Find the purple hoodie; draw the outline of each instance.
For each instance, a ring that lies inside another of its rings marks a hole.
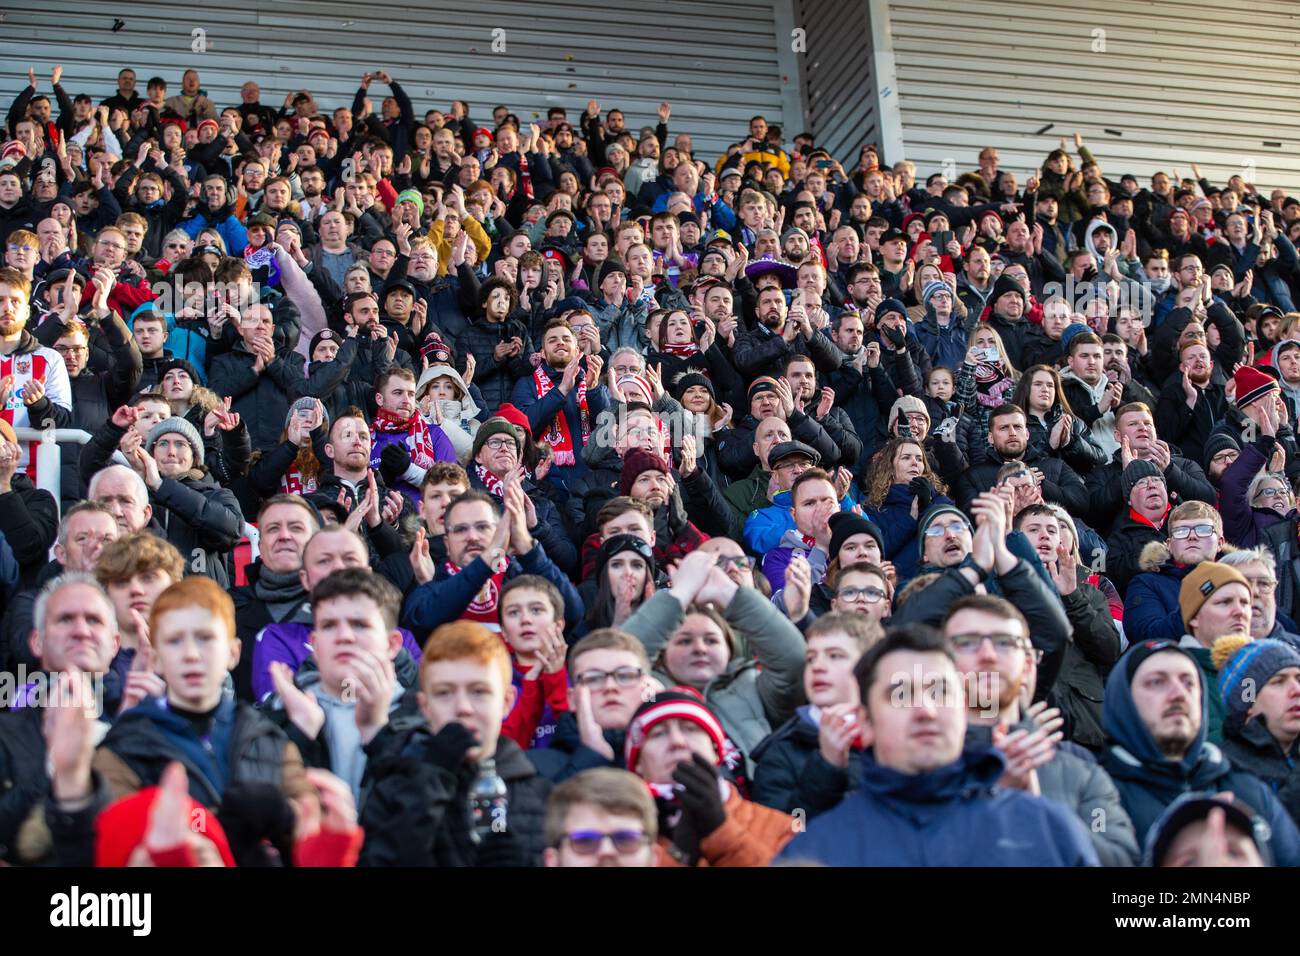
[[[276,661],[286,663],[295,673],[311,653],[309,642],[312,626],[306,622],[285,622],[266,626],[258,635],[254,644],[252,683],[254,698],[259,703],[274,692],[274,687],[270,674],[270,665]],[[422,650],[410,632],[400,628],[404,647],[418,665]]]

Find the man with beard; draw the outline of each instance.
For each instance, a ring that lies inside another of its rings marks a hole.
[[[1028,624],[1016,607],[1000,597],[974,595],[957,600],[944,616],[943,633],[953,647],[957,669],[966,690],[967,712],[966,744],[990,746],[1001,751],[1009,766],[998,784],[1049,799],[1077,816],[1088,830],[1099,859],[1105,866],[1133,866],[1138,862],[1139,850],[1131,821],[1108,774],[1084,750],[1043,747],[1051,738],[1054,722],[1039,724],[1022,709],[1022,696],[1032,691],[1036,675],[1036,653],[1030,644]],[[1098,813],[1104,814],[1105,828],[1092,827]]]
[[[232,202],[228,195],[227,182],[223,175],[213,174],[204,179],[202,189],[203,200],[195,215],[179,225],[192,238],[196,238],[204,228],[214,228],[225,242],[228,254],[241,257],[247,245],[247,232],[245,226],[235,216]]]
[[[1088,497],[1083,480],[1062,460],[1044,454],[1041,448],[1030,445],[1024,410],[1014,405],[1003,405],[993,410],[989,419],[988,442],[980,455],[974,455],[970,469],[955,477],[955,489],[959,503],[965,508],[977,495],[996,486],[998,471],[1009,461],[1020,460],[1037,473],[1043,499],[1060,504],[1073,515],[1082,517],[1087,513]]]
[[[246,425],[254,449],[268,452],[279,446],[286,417],[293,402],[304,396],[307,388],[303,356],[276,343],[277,335],[283,336],[275,325],[271,308],[262,304],[252,304],[239,313],[237,329],[239,341],[233,350],[216,356],[210,363],[210,388],[219,395],[229,397],[232,408]]]
[[[957,277],[957,295],[969,314],[980,315],[989,303],[989,298],[992,292],[992,267],[991,258],[987,250],[980,246],[973,246],[967,254],[965,259],[962,273]]]
[[[886,438],[886,418],[899,394],[882,361],[884,354],[878,342],[864,344],[865,331],[864,314],[846,309],[837,316],[832,328],[833,341],[847,359],[829,378],[829,387],[833,390],[837,406],[848,418],[862,446],[862,450],[857,462],[848,465],[855,473],[864,473],[869,466],[872,457]],[[895,362],[907,354],[890,351],[889,360]]]
[[[1145,842],[1147,834],[1166,807],[1188,791],[1227,792],[1262,815],[1270,827],[1276,865],[1300,866],[1300,833],[1268,786],[1251,774],[1235,770],[1217,746],[1207,745],[1208,694],[1201,670],[1190,652],[1169,641],[1149,641],[1133,646],[1110,673],[1105,694],[1104,721],[1110,743],[1099,759],[1115,784],[1140,842]]]
[[[1030,305],[1029,294],[1023,285],[1012,276],[1004,273],[995,281],[989,299],[988,325],[1000,335],[1008,359],[1015,368],[1020,369],[1025,367],[1023,360],[1024,346],[1027,340],[1029,327],[1026,317]]]
[[[759,293],[756,308],[758,324],[752,331],[738,333],[733,351],[735,364],[742,376],[750,381],[759,376],[774,375],[780,372],[783,363],[791,353],[810,356],[822,374],[830,375],[840,367],[843,356],[828,337],[813,329],[808,313],[800,299],[788,308],[782,288],[769,286]]]
[[[510,410],[502,408],[502,415],[490,418],[480,426],[475,435],[467,471],[469,488],[488,492],[504,507],[506,484],[518,480],[525,494],[529,533],[541,543],[550,559],[567,574],[577,567],[578,553],[555,506],[526,475],[522,462],[527,435],[525,429],[503,416]],[[516,408],[511,417],[519,414]]]
[[[325,174],[319,166],[311,165],[299,169],[299,178],[303,196],[298,202],[302,218],[309,222],[319,219],[331,206],[329,201],[324,195],[326,184]]]
[[[652,543],[656,563],[663,565],[680,561],[685,555],[695,550],[709,537],[689,520],[678,489],[680,484],[669,463],[659,454],[633,447],[624,457],[617,490],[618,496],[635,498],[649,506],[652,516]],[[587,541],[588,548],[598,548],[601,541]]]
[[[579,348],[573,332],[562,318],[555,318],[547,325],[542,336],[542,360],[533,371],[515,382],[510,404],[527,414],[530,432],[551,449],[554,460],[549,478],[562,488],[583,475],[587,468],[583,453],[591,437],[593,427],[610,405],[609,391],[600,378],[603,362],[599,355],[584,355]]]
[[[1212,358],[1206,345],[1195,341],[1181,347],[1179,354],[1180,363],[1176,374],[1172,376],[1160,393],[1155,415],[1157,431],[1166,440],[1180,448],[1185,456],[1195,461],[1203,459],[1205,444],[1212,431],[1227,416],[1227,402],[1223,385],[1212,382],[1214,370]]]
[[[1134,459],[1152,463],[1162,475],[1171,500],[1176,503],[1195,500],[1215,504],[1217,500],[1215,488],[1200,465],[1173,450],[1167,442],[1159,439],[1149,406],[1142,403],[1128,403],[1118,408],[1115,414],[1115,432],[1120,446],[1108,463],[1094,468],[1087,476],[1086,484],[1089,498],[1088,520],[1103,535],[1120,520],[1125,502],[1121,479],[1124,470]],[[1227,465],[1220,463],[1217,469],[1220,475]]]
[[[457,262],[457,245],[453,243],[448,271],[456,274],[464,287],[458,290],[456,282],[440,274],[440,261],[436,246],[427,236],[420,236],[410,241],[410,249],[404,278],[410,284],[418,303],[424,303],[425,328],[417,335],[426,335],[431,331],[438,331],[445,341],[458,342],[468,323],[464,310],[473,306],[478,285],[470,267],[463,262]],[[401,272],[394,267],[389,270],[389,278],[398,278]],[[382,249],[389,244],[387,239],[375,244]],[[376,246],[372,246],[372,261]]]

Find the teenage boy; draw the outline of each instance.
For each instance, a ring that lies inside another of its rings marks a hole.
[[[240,655],[232,598],[210,578],[192,575],[172,585],[155,600],[148,623],[156,666],[166,686],[166,697],[149,697],[120,717],[96,752],[93,765],[117,798],[158,783],[167,764],[178,759],[187,769],[190,796],[207,807],[218,807],[227,788],[234,783],[261,783],[276,786],[290,799],[308,792],[300,752],[275,725],[251,707],[223,694],[228,674]]]
[[[814,621],[807,629],[803,684],[809,704],[799,707],[797,714],[771,734],[754,751],[755,772],[752,793],[754,801],[790,814],[802,808],[808,819],[835,806],[852,787],[856,787],[859,754],[858,689],[852,671],[859,658],[884,635],[877,621],[859,614],[833,610]]]
[[[362,865],[452,866],[540,865],[544,848],[543,815],[552,784],[540,775],[519,746],[501,734],[502,721],[515,702],[510,657],[502,638],[476,622],[460,620],[438,627],[425,645],[421,661],[417,700],[426,725],[407,733],[389,727],[370,745],[373,760],[361,822],[366,834]],[[480,772],[490,771],[505,782],[505,815],[495,818],[487,834],[479,834],[469,814],[469,788]]]
[[[610,768],[596,768],[579,773],[554,789],[548,802],[544,826],[546,845],[543,862],[549,867],[646,867],[655,865],[655,844],[658,834],[657,815],[654,802],[642,781],[628,772]]]

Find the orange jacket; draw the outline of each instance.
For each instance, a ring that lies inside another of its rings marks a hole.
[[[736,791],[734,787],[729,787],[729,794],[724,806],[726,817],[724,824],[702,841],[700,866],[723,867],[765,867],[795,834],[795,820],[789,815],[744,799]],[[685,865],[670,853],[671,840],[661,835],[658,846],[657,865],[671,867]]]

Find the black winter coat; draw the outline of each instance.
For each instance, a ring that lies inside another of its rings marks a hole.
[[[197,477],[163,478],[158,489],[149,491],[155,519],[163,528],[163,536],[185,557],[188,571],[207,575],[225,588],[229,585],[229,573],[226,562],[231,551],[243,536],[244,518],[236,497],[232,491],[217,484],[210,474],[203,472]]]
[[[1068,739],[1092,750],[1099,750],[1106,743],[1101,721],[1105,680],[1111,666],[1120,654],[1120,639],[1105,595],[1086,580],[1090,572],[1086,567],[1077,567],[1077,590],[1061,597],[1071,626],[1071,634],[1056,682],[1049,695],[1049,704],[1060,709],[1065,720],[1063,731]]]
[[[1292,820],[1300,824],[1300,769],[1295,765],[1300,753],[1300,741],[1293,742],[1289,750],[1284,752],[1280,744],[1269,732],[1265,717],[1259,716],[1243,724],[1240,717],[1230,714],[1224,721],[1221,749],[1235,770],[1243,771],[1263,781],[1274,793]]]
[[[58,504],[49,492],[36,488],[26,474],[16,472],[11,481],[11,490],[0,494],[0,531],[7,541],[20,567],[20,587],[31,587],[49,560],[49,551],[55,542],[59,525]]]
[[[1146,545],[1155,542],[1164,543],[1167,539],[1167,514],[1157,527],[1144,521],[1135,520],[1130,510],[1124,510],[1106,542],[1105,566],[1102,570],[1123,597],[1126,593],[1128,585],[1141,570],[1141,554]],[[1278,611],[1285,611],[1279,592]]]
[[[368,758],[360,823],[367,833],[359,864],[365,866],[471,866],[480,863],[480,849],[471,841],[467,794],[475,776],[475,767],[464,763],[455,774],[435,764],[428,754],[433,737],[423,728],[404,734],[381,732],[366,748]],[[540,865],[544,846],[543,825],[546,803],[553,783],[539,774],[524,752],[512,741],[502,736],[497,743],[496,771],[506,784],[508,796],[507,828],[528,865]]]
[[[1040,469],[1043,474],[1041,492],[1044,500],[1062,505],[1071,515],[1082,516],[1087,513],[1087,491],[1082,479],[1063,460],[1045,455],[1031,443],[1023,455],[1017,457],[1027,466]],[[966,511],[975,497],[995,486],[998,471],[1008,461],[986,441],[981,455],[972,450],[970,468],[958,478],[954,491],[960,506]]]
[[[1094,529],[1103,534],[1116,527],[1127,511],[1122,489],[1122,455],[1118,450],[1110,461],[1093,469],[1087,476],[1085,481],[1089,497],[1087,520]],[[1171,450],[1170,465],[1163,471],[1171,505],[1193,500],[1201,501],[1217,506],[1217,493],[1198,463]]]
[[[790,814],[801,808],[809,819],[834,807],[850,790],[856,790],[860,776],[860,759],[858,750],[850,752],[848,769],[842,769],[829,764],[820,753],[818,729],[807,715],[807,708],[800,708],[798,713],[776,729],[755,748],[751,756],[755,766],[751,795],[753,801]]]
[[[273,360],[259,373],[254,370],[255,355],[241,342],[234,350],[217,356],[210,364],[209,385],[219,396],[232,398],[231,409],[240,415],[248,430],[253,449],[265,452],[275,448],[280,442],[289,410],[295,400],[306,395],[329,395],[322,385],[338,386],[338,377],[331,368],[318,369],[315,391],[304,374],[304,359],[298,352],[278,350]]]
[[[528,331],[524,324],[513,319],[497,324],[491,324],[481,317],[476,317],[469,322],[456,345],[462,353],[471,352],[477,361],[474,383],[482,393],[485,412],[492,414],[503,404],[509,402],[516,380],[534,373],[528,357],[534,350]],[[493,356],[496,346],[517,336],[523,341],[523,348],[518,356],[499,361]]]

